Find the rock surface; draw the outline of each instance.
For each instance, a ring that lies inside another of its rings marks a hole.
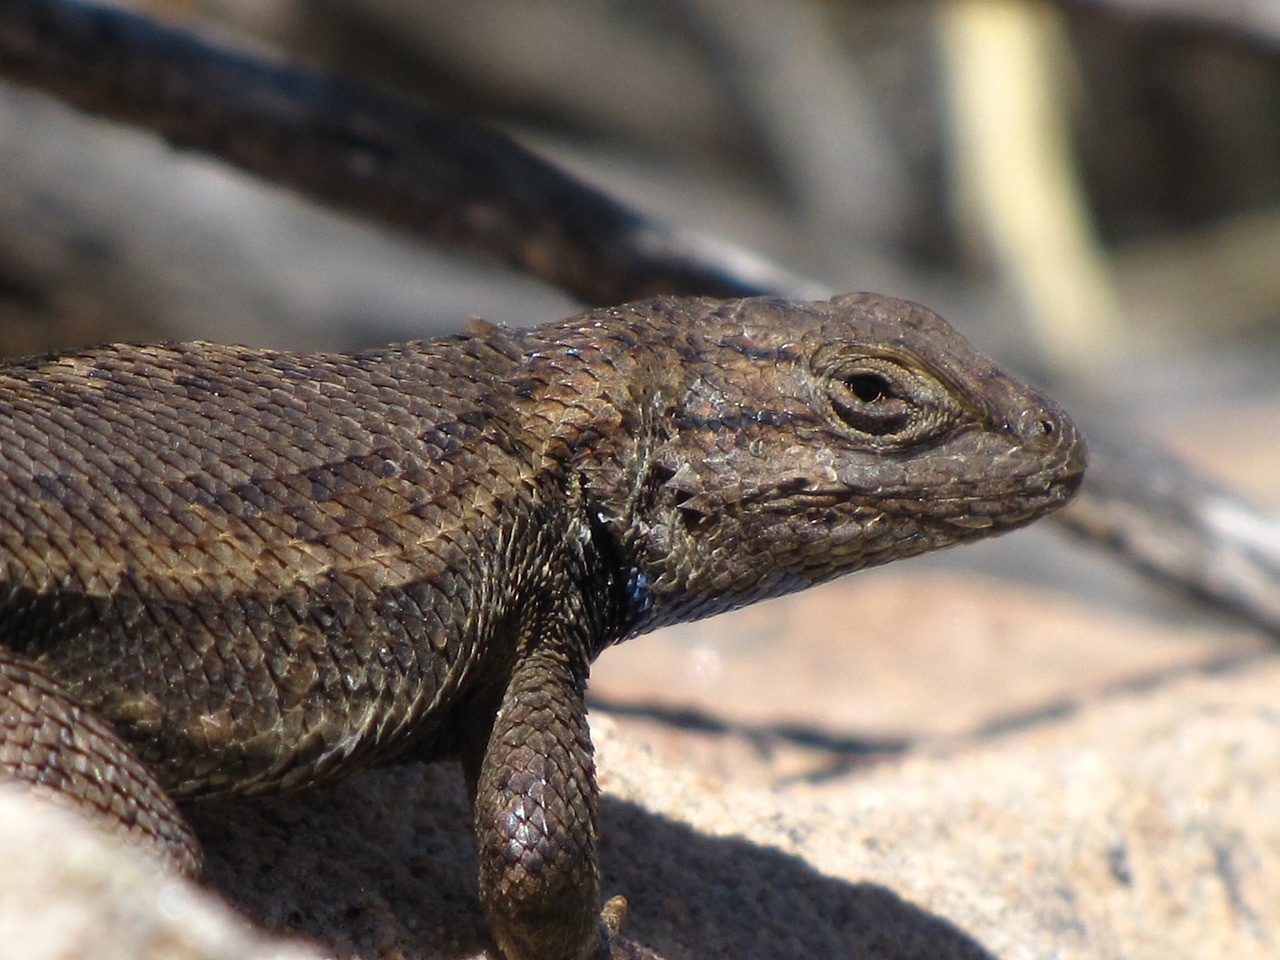
[[[214,894],[166,872],[152,862],[89,828],[73,814],[8,788],[0,790],[0,952],[0,957],[29,960],[301,960],[318,957],[316,952],[272,938],[254,929]]]
[[[609,703],[692,704],[699,723],[674,724],[661,708],[597,710],[593,717],[603,784],[605,888],[632,901],[624,933],[668,958],[1078,958],[1082,960],[1280,957],[1280,709],[1280,660],[1257,639],[1189,625],[1155,625],[1059,595],[961,574],[908,568],[836,584],[811,595],[635,643],[603,657],[594,687]],[[328,791],[267,801],[209,803],[192,811],[208,851],[207,881],[262,927],[323,942],[291,953],[231,921],[214,897],[152,871],[135,855],[92,845],[76,830],[37,819],[11,801],[0,807],[0,955],[46,958],[90,956],[456,958],[484,956],[487,942],[475,901],[473,854],[460,775],[448,764],[372,771]],[[86,942],[109,944],[116,954],[83,949]]]

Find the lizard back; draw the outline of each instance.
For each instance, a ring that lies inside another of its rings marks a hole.
[[[513,357],[475,339],[411,344],[351,355],[287,353],[201,343],[149,346],[118,345],[7,364],[0,378],[0,641],[42,663],[91,708],[114,723],[177,794],[321,778],[327,763],[353,764],[362,752],[386,748],[459,687],[469,667],[481,614],[501,604],[471,591],[501,581],[491,566],[507,554],[496,546],[531,510],[528,451],[519,449],[502,391]]]

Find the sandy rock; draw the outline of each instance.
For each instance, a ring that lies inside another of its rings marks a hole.
[[[279,942],[253,929],[209,891],[169,873],[137,851],[126,849],[69,813],[8,787],[0,792],[0,957],[18,960],[244,960],[316,960],[320,952]]]
[[[931,957],[1068,958],[1203,958],[1280,956],[1280,826],[1273,814],[1280,797],[1280,714],[1274,709],[1280,666],[1274,659],[1222,675],[1188,677],[1151,692],[1118,696],[1089,706],[1072,718],[965,747],[885,763],[827,783],[725,787],[691,770],[667,771],[661,780],[632,781],[635,746],[606,737],[603,750],[609,790],[662,817],[689,822],[687,841],[649,852],[646,873],[672,881],[659,896],[660,915],[647,939],[672,957]]]
[[[726,661],[720,679],[722,724],[680,727],[664,709],[593,712],[602,787],[602,859],[607,894],[624,893],[632,904],[624,932],[670,959],[807,957],[1149,960],[1280,957],[1280,710],[1280,660],[1255,638],[1149,624],[1089,605],[961,576],[933,573],[866,584],[857,608],[868,642],[846,644],[810,697],[784,679],[810,669],[790,659],[836,611],[764,610],[783,655],[768,668]],[[261,801],[217,801],[190,810],[207,848],[206,881],[263,929],[322,941],[325,956],[426,960],[492,957],[478,908],[465,793],[457,766],[437,763],[369,772],[328,790]],[[232,921],[215,899],[62,825],[36,827],[26,807],[9,801],[0,807],[0,956],[265,957],[277,948]],[[860,673],[901,682],[892,724],[863,727],[856,707],[839,702],[844,678]],[[942,667],[921,670],[913,691],[909,663],[920,664],[940,626],[945,608],[979,617],[970,641],[958,630],[960,684]],[[643,674],[599,683],[615,701],[662,700]],[[872,643],[882,617],[900,626],[898,645]],[[776,723],[755,699],[772,671]],[[124,952],[83,952],[84,937],[95,937]],[[1067,641],[1074,641],[1080,670],[1071,671]]]

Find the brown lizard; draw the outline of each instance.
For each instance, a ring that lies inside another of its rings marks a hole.
[[[1060,408],[999,370],[929,310],[901,301],[858,293],[819,303],[773,300],[654,299],[524,330],[474,323],[470,334],[349,354],[292,353],[200,343],[117,345],[5,363],[0,379],[0,772],[70,800],[195,873],[200,848],[173,801],[220,793],[254,793],[312,786],[377,763],[460,757],[473,798],[482,904],[497,944],[510,960],[577,960],[590,954],[601,937],[595,778],[583,699],[589,665],[606,646],[670,622],[701,618],[880,563],[1007,531],[1065,504],[1083,477],[1084,441]]]

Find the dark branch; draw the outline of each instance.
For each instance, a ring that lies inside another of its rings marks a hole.
[[[593,304],[607,305],[644,295],[679,292],[731,296],[758,293],[758,283],[724,268],[692,238],[683,238],[544,161],[505,135],[439,110],[216,47],[189,34],[125,12],[62,0],[0,0],[0,75],[50,91],[82,110],[153,129],[175,145],[199,149],[274,181],[287,184],[324,203],[371,216],[431,238],[509,262]]]
[[[1156,576],[1177,584],[1221,606],[1237,610],[1274,635],[1280,636],[1280,519],[1249,504],[1238,493],[1200,475],[1167,452],[1150,444],[1090,431],[1091,462],[1086,483],[1076,501],[1056,517],[1066,526],[1090,541],[1104,545]]]
[[[1178,28],[1207,31],[1264,49],[1273,54],[1280,53],[1280,8],[1275,3],[1255,0],[1061,0],[1065,6],[1083,9],[1092,9]]]

